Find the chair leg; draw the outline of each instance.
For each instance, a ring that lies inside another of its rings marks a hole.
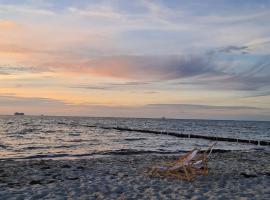
[[[204,166],[204,175],[207,175],[209,170],[207,161]]]
[[[183,167],[186,177],[188,181],[191,181],[191,178],[186,168],[187,167]]]

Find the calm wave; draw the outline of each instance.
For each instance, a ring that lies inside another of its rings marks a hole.
[[[195,147],[205,148],[211,141],[200,139],[177,138],[170,136],[136,132],[122,131],[110,129],[104,129],[104,127],[123,127],[135,129],[140,129],[166,131],[172,131],[181,133],[216,136],[246,139],[265,140],[270,141],[270,122],[227,121],[199,120],[151,119],[104,118],[57,117],[7,116],[0,116],[0,159],[6,159],[15,158],[19,159],[50,158],[72,158],[88,156],[105,155],[139,154],[144,153],[175,153],[188,150]],[[269,149],[269,147],[265,147],[247,144],[232,143],[226,142],[219,142],[216,148],[224,150],[238,150]]]

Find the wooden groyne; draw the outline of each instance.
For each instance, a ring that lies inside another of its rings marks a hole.
[[[119,127],[106,127],[92,126],[94,127],[106,129],[112,129],[120,131],[126,131],[135,132],[148,133],[160,135],[167,135],[182,138],[188,138],[205,139],[215,141],[222,141],[229,142],[244,143],[257,145],[266,146],[270,146],[270,141],[258,140],[240,139],[234,138],[230,138],[214,136],[201,135],[191,134],[180,133],[174,132],[160,131],[154,130],[136,129],[127,128]]]

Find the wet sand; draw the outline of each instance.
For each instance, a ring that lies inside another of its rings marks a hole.
[[[56,160],[0,161],[0,199],[194,199],[261,199],[270,199],[270,152],[264,151],[258,151],[256,152],[236,152],[216,153],[212,154],[209,164],[210,172],[208,176],[201,176],[192,182],[188,182],[168,177],[154,177],[150,176],[145,172],[149,167],[158,165],[161,163],[176,159],[180,155],[152,155],[154,154],[113,156],[98,158],[92,158],[76,160]]]

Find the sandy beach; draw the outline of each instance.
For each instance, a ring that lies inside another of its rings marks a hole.
[[[17,161],[1,161],[0,170],[0,198],[3,199],[227,199],[270,199],[270,152],[260,151],[255,152],[237,152],[215,153],[213,154],[209,164],[211,170],[209,176],[201,176],[192,182],[188,182],[167,177],[151,177],[145,172],[149,167],[154,166],[166,161],[174,160],[179,155],[155,155],[151,154],[139,155],[126,155],[74,160],[39,160]]]

